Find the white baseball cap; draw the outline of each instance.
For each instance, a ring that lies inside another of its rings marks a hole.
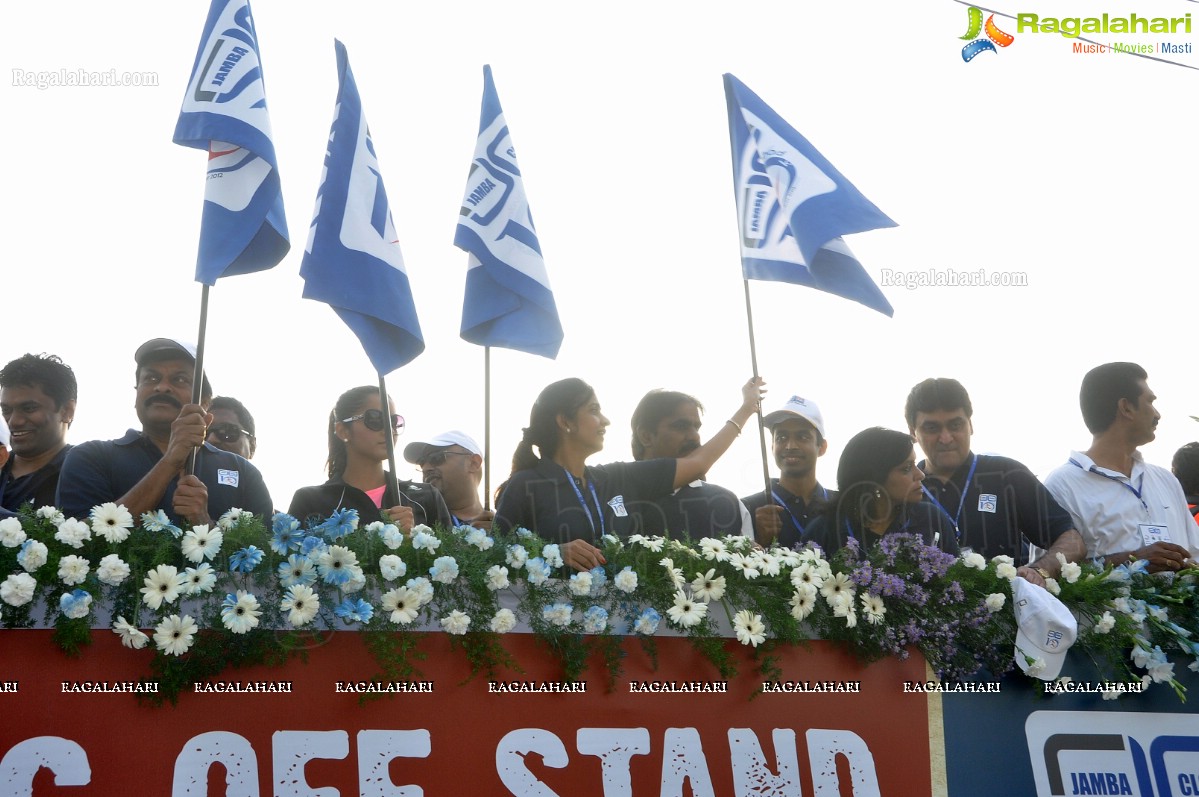
[[[0,445],[7,447],[10,443],[10,430],[5,420],[0,416]]]
[[[815,428],[821,438],[825,437],[823,418],[820,410],[816,403],[797,395],[792,395],[782,407],[764,416],[763,423],[767,428],[771,428],[778,423],[796,417],[806,420]]]
[[[483,456],[482,449],[474,439],[460,431],[451,430],[439,434],[427,441],[416,441],[405,446],[403,454],[405,460],[413,464],[417,464],[429,454],[428,450],[447,447],[457,445],[476,455]]]
[[[1068,608],[1059,600],[1045,589],[1022,578],[1016,578],[1012,580],[1013,608],[1018,628],[1015,641],[1015,660],[1020,669],[1030,675],[1046,681],[1053,680],[1060,674],[1068,650],[1077,637],[1077,621]],[[1039,671],[1028,672],[1033,665],[1027,658],[1044,661],[1044,668]]]

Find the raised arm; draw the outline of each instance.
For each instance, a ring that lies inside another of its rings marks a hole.
[[[762,397],[766,392],[764,388],[765,382],[759,377],[754,377],[742,386],[742,404],[726,423],[704,444],[686,456],[676,460],[676,469],[674,481],[675,490],[703,476],[728,449],[750,419],[757,412]]]

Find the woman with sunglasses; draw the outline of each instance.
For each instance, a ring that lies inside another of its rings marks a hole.
[[[702,476],[729,447],[758,408],[765,382],[756,377],[743,385],[741,407],[707,442],[684,457],[587,466],[585,460],[602,449],[608,420],[603,414],[592,387],[575,377],[551,384],[541,392],[531,411],[530,422],[513,456],[512,473],[497,503],[494,527],[501,532],[522,526],[559,545],[564,563],[578,570],[588,570],[606,562],[597,544],[606,533],[625,538],[635,530],[634,519],[637,504],[662,497]]]
[[[295,493],[288,513],[301,521],[316,518],[323,520],[339,509],[356,509],[362,525],[379,519],[395,524],[407,532],[417,525],[451,527],[450,513],[441,495],[434,487],[405,480],[390,480],[398,489],[398,505],[383,507],[389,476],[384,467],[387,457],[387,430],[390,426],[393,441],[403,429],[403,418],[390,406],[387,416],[382,412],[378,387],[362,386],[343,393],[329,417],[328,430],[329,453],[327,463],[329,480],[322,485],[302,488]]]
[[[955,555],[959,552],[952,520],[934,504],[923,500],[923,472],[917,467],[912,437],[907,433],[876,427],[861,431],[848,441],[838,463],[837,478],[840,498],[808,526],[806,541],[818,544],[829,557],[852,537],[864,546],[872,544],[888,534],[905,533],[919,536],[925,544]]]

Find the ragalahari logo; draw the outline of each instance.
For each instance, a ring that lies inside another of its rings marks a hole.
[[[968,44],[964,46],[961,52],[964,61],[969,62],[976,56],[985,51],[996,52],[996,44],[1000,47],[1008,47],[1014,40],[1014,36],[999,29],[994,20],[994,14],[988,17],[984,26],[983,19],[983,11],[971,5],[968,9],[968,29],[965,35],[961,36],[961,40],[969,40]],[[980,33],[985,33],[985,37],[980,37]]]

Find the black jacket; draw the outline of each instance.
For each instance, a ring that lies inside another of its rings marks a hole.
[[[301,488],[295,494],[287,513],[303,522],[313,518],[324,521],[337,509],[357,509],[361,526],[383,518],[380,510],[362,490],[347,484],[341,478],[331,479],[322,485]],[[401,506],[412,506],[415,524],[452,528],[451,514],[439,491],[430,485],[403,480],[397,480]]]

